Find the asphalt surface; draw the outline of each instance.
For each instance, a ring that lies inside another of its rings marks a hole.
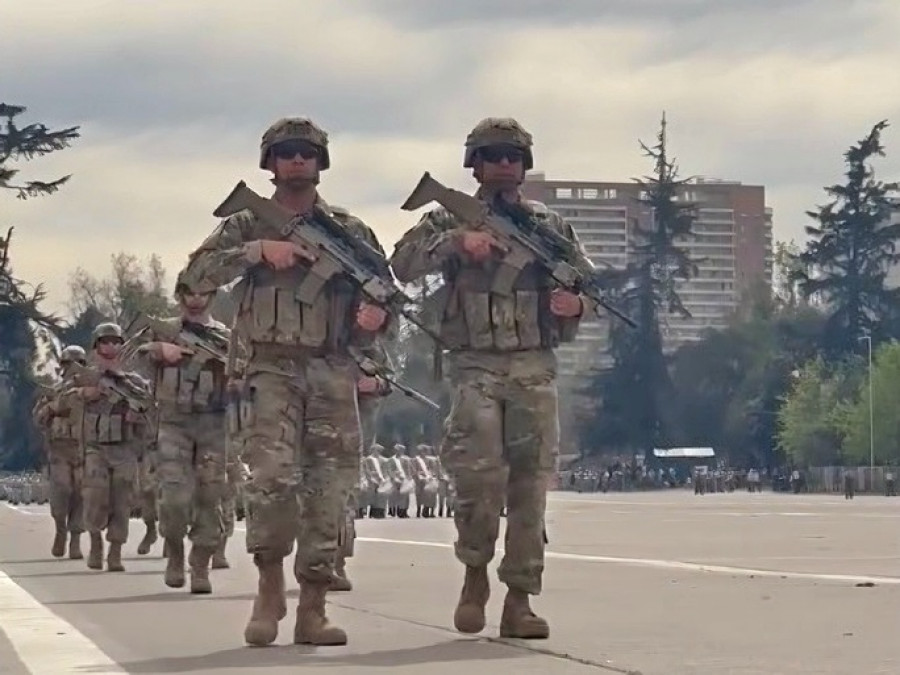
[[[255,574],[239,531],[229,545],[232,569],[213,572],[214,595],[198,597],[162,585],[161,543],[145,558],[134,553],[144,525],[134,520],[123,573],[90,572],[81,561],[54,560],[48,555],[53,526],[45,507],[0,507],[0,673],[189,673],[322,672],[347,674],[373,672],[479,675],[491,671],[540,674],[641,673],[645,675],[728,674],[900,674],[900,498],[809,496],[737,493],[697,496],[681,491],[600,495],[552,494],[548,514],[549,548],[543,593],[532,606],[552,623],[550,640],[530,642],[497,638],[503,592],[495,578],[487,628],[480,637],[462,636],[451,627],[462,571],[452,554],[453,528],[450,519],[359,521],[356,556],[347,564],[355,590],[329,595],[330,616],[350,633],[347,647],[317,648],[292,646],[293,610],[282,623],[276,646],[257,650],[243,646],[242,633],[255,588]]]

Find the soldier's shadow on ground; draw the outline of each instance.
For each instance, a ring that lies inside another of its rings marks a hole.
[[[347,666],[384,668],[452,662],[499,660],[537,656],[535,652],[477,639],[456,639],[441,643],[411,648],[389,649],[356,654],[346,652],[352,647],[335,647],[319,648],[307,646],[277,645],[266,648],[254,648],[246,647],[221,651],[199,656],[162,658],[125,662],[119,664],[127,673],[183,673],[238,669],[259,669],[267,667],[284,667],[299,668],[318,665],[338,667]],[[97,672],[86,668],[79,671],[84,673]]]
[[[186,586],[182,588],[157,593],[140,595],[79,599],[47,603],[49,605],[103,605],[126,604],[156,602],[205,601],[252,601],[256,597],[256,593],[232,594],[228,595],[222,594],[191,594]],[[287,593],[287,598],[298,597],[299,593],[296,589]],[[130,574],[140,574],[138,573],[161,575],[157,570],[152,572],[136,572]]]
[[[12,573],[8,575],[13,579],[22,578],[60,577],[81,576],[98,576],[105,573],[101,570],[79,569],[77,570],[72,570],[53,572],[30,573],[22,574]],[[142,570],[138,571],[133,571],[125,572],[129,575],[150,575],[161,576],[161,572],[154,570]],[[114,573],[118,575],[122,573]]]

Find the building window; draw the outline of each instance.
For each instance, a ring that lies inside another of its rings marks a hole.
[[[581,199],[589,199],[594,200],[598,198],[599,191],[595,188],[583,188],[581,191]]]
[[[555,189],[555,199],[573,199],[571,188],[561,188],[559,187]]]

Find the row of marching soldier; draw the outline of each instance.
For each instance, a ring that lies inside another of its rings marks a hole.
[[[241,182],[213,213],[224,219],[190,256],[175,285],[182,315],[167,322],[151,321],[130,335],[121,359],[122,333],[116,326],[98,326],[92,357],[106,379],[75,379],[50,405],[56,415],[75,408],[85,463],[85,521],[91,534],[90,565],[101,561],[100,531],[107,527],[109,569],[121,569],[121,545],[127,532],[127,514],[122,510],[145,452],[152,460],[161,533],[167,544],[166,584],[184,585],[185,535],[192,543],[187,559],[192,590],[209,591],[208,567],[230,529],[229,485],[241,484],[246,511],[246,547],[257,569],[258,586],[243,638],[251,646],[272,644],[288,611],[284,562],[296,548],[292,572],[300,587],[292,638],[298,644],[345,645],[347,632],[326,616],[326,593],[339,587],[345,558],[353,549],[353,515],[408,517],[410,492],[417,492],[417,509],[429,518],[442,491],[458,531],[455,552],[466,571],[452,623],[462,633],[482,632],[490,589],[487,567],[494,555],[502,510],[507,514],[506,545],[498,576],[507,589],[500,624],[500,636],[535,639],[549,636],[549,623],[531,610],[530,597],[541,593],[544,562],[546,493],[556,469],[559,436],[555,347],[574,338],[583,314],[598,305],[534,260],[511,267],[499,235],[479,226],[482,217],[501,212],[555,245],[560,257],[552,267],[590,266],[570,226],[544,205],[523,199],[519,186],[533,163],[531,135],[511,118],[486,118],[466,138],[464,160],[481,187],[456,210],[441,207],[428,212],[400,241],[389,260],[372,229],[345,209],[327,203],[317,191],[321,175],[332,164],[327,133],[306,117],[276,121],[262,136],[258,167],[271,173],[275,194],[263,199]],[[454,389],[438,460],[426,447],[410,456],[395,447],[393,455],[371,442],[379,401],[399,384],[384,375],[385,345],[396,337],[402,310],[378,285],[419,281],[434,275],[442,277],[435,332]],[[209,319],[210,302],[217,290],[234,282],[235,321],[231,331]],[[347,250],[353,260],[381,270],[378,278],[360,279],[340,263]],[[247,475],[228,479],[229,467],[247,467]]]

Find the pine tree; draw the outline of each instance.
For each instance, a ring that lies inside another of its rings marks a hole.
[[[36,351],[34,326],[43,326],[55,332],[60,328],[58,318],[39,309],[46,294],[40,285],[34,287],[15,277],[10,261],[10,245],[13,228],[9,227],[5,238],[0,236],[0,374],[0,387],[6,398],[0,401],[0,468],[20,469],[32,466],[35,462],[38,437],[31,423],[31,412],[35,391],[32,367]],[[65,148],[79,135],[77,126],[52,132],[44,124],[31,124],[21,128],[16,125],[15,118],[25,111],[24,107],[0,103],[0,119],[4,120],[0,129],[0,188],[15,191],[20,199],[52,194],[68,180],[70,176],[48,181],[13,182],[19,171],[9,166],[10,161],[28,160]]]
[[[900,236],[900,223],[890,224],[890,212],[897,207],[900,185],[877,180],[870,160],[885,155],[880,133],[889,125],[882,120],[861,140],[844,154],[846,164],[845,183],[826,187],[825,191],[832,201],[806,213],[818,223],[805,229],[810,238],[804,251],[797,256],[798,268],[794,275],[804,297],[820,300],[828,317],[825,334],[826,347],[832,355],[853,353],[859,349],[859,338],[869,332],[876,341],[890,337],[890,322],[898,300],[897,291],[887,288],[886,281],[888,272],[900,259],[896,244]]]

